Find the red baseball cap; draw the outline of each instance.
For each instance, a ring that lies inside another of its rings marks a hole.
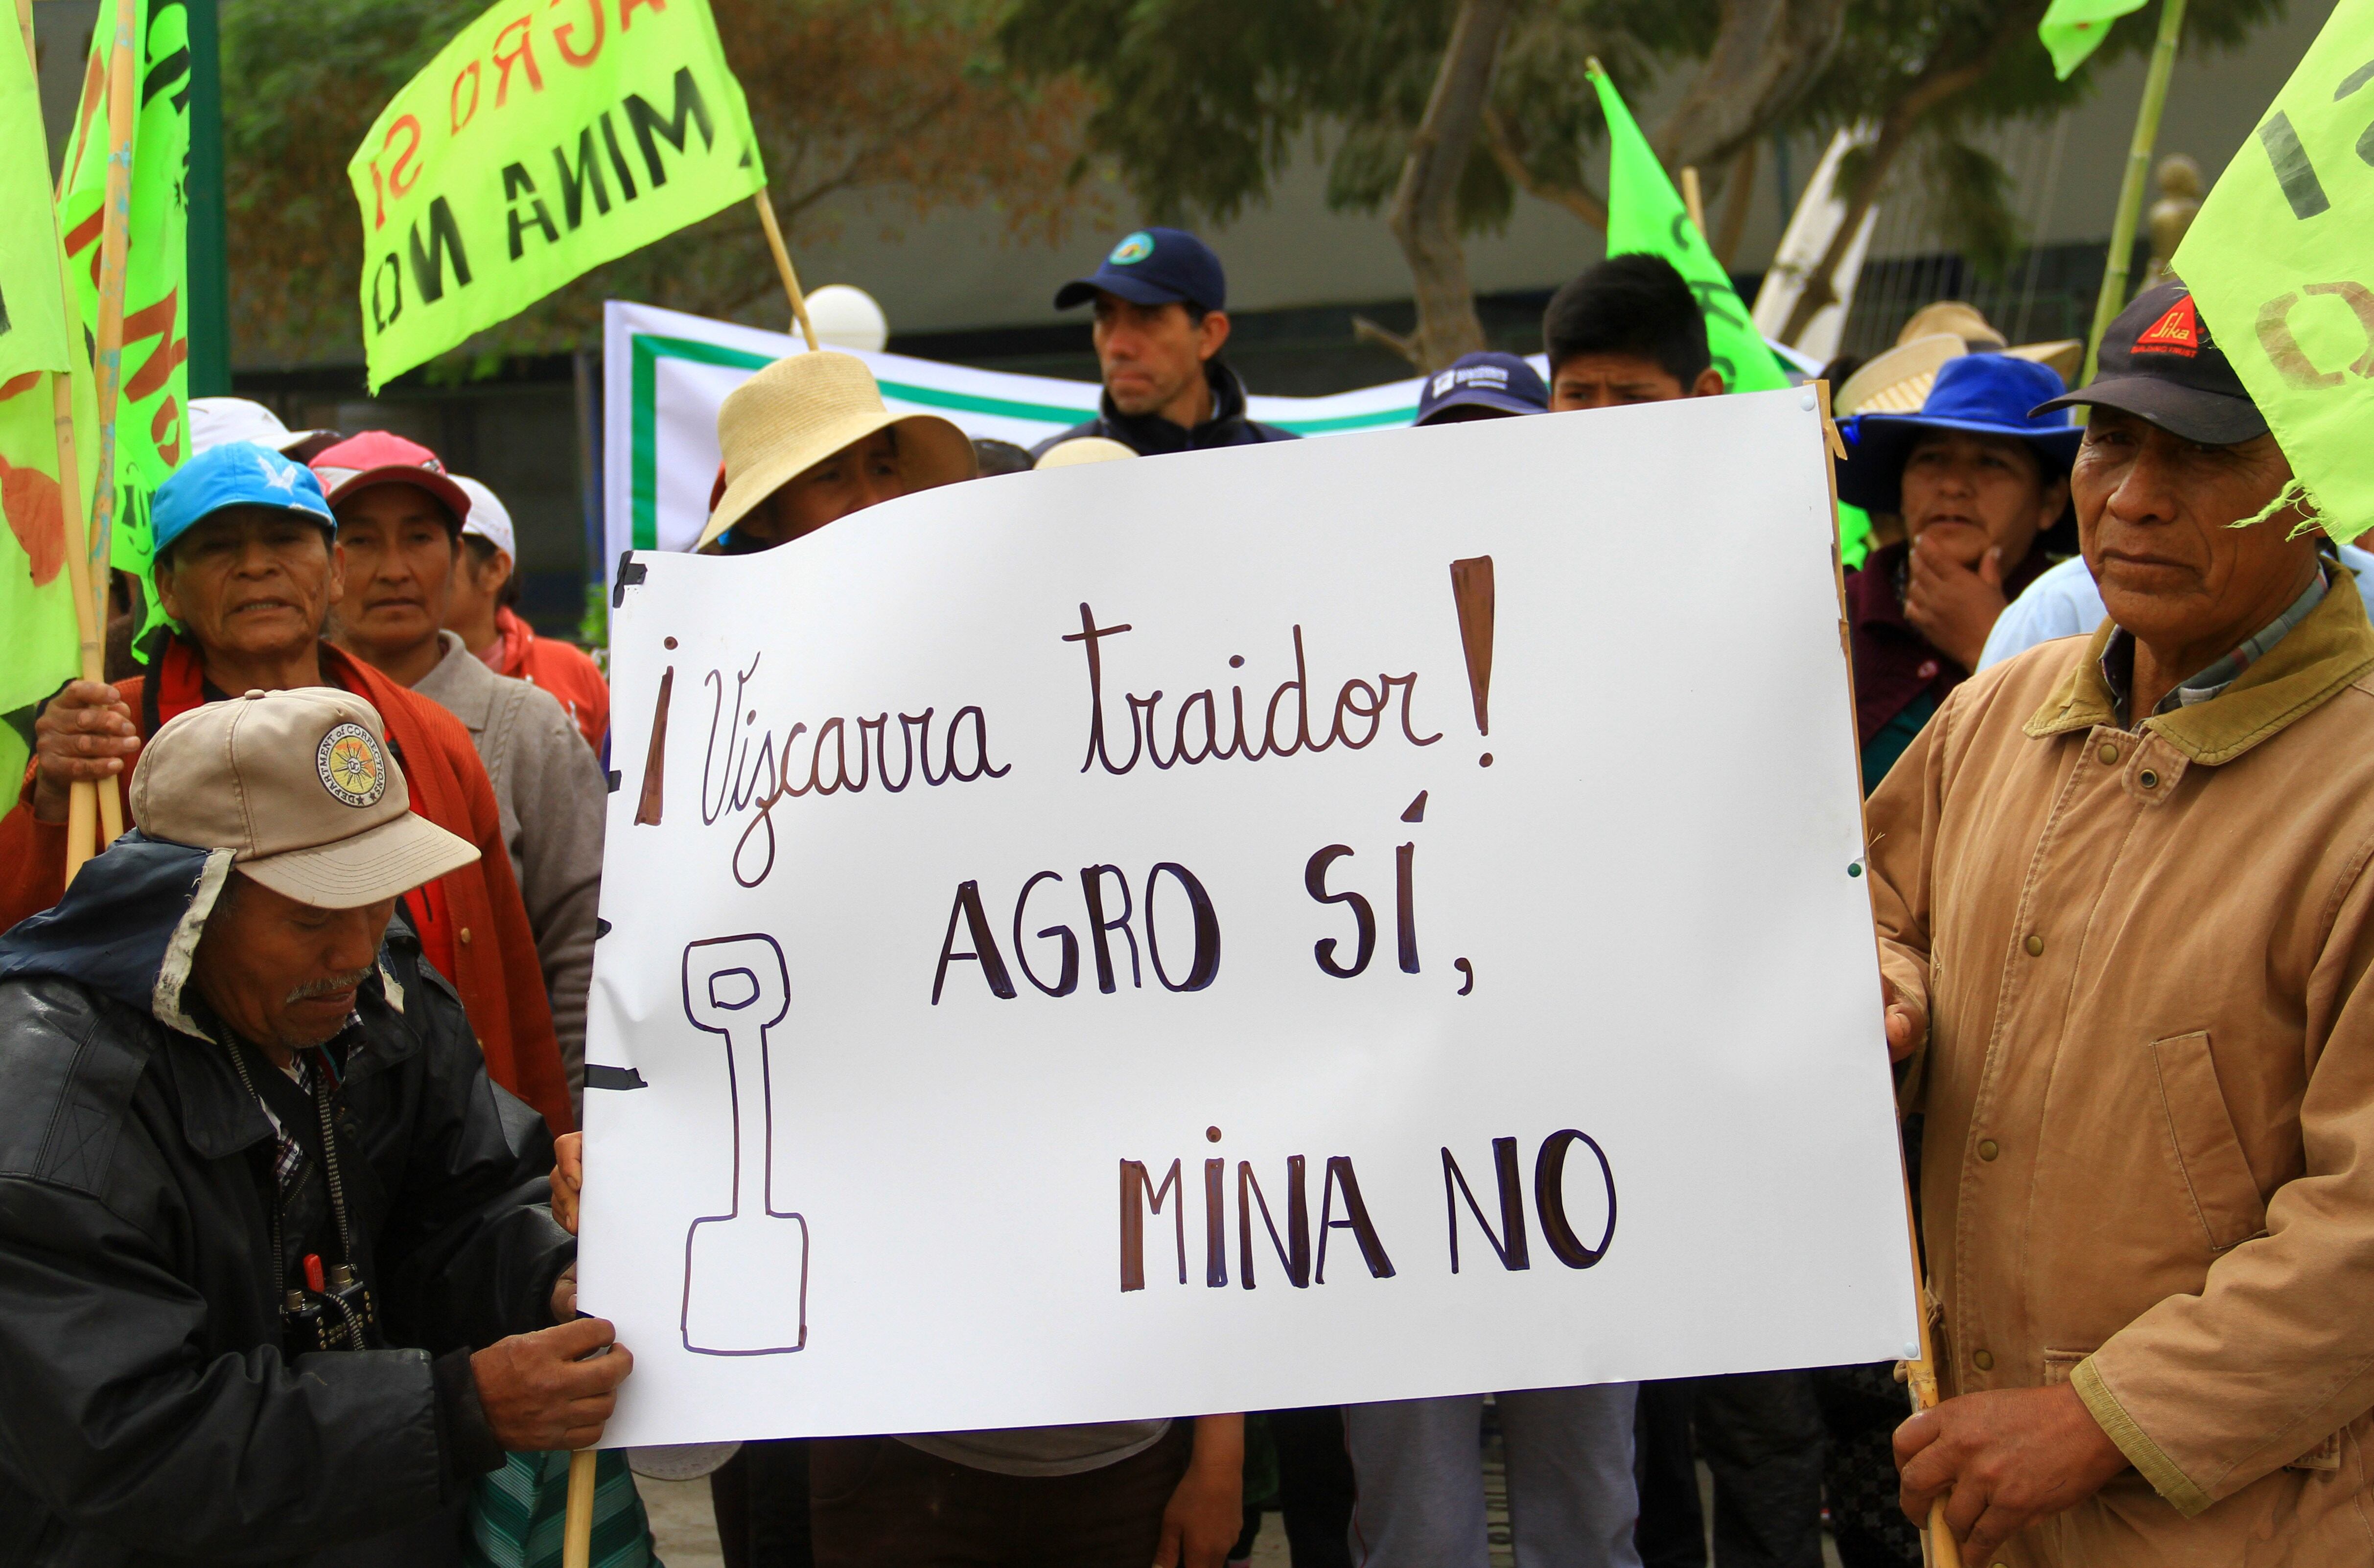
[[[449,476],[441,462],[428,449],[386,430],[364,431],[322,451],[309,463],[334,509],[346,498],[373,486],[389,483],[408,484],[430,495],[444,506],[457,533],[471,509],[467,494]]]

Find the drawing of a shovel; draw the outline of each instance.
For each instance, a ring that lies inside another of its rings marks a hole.
[[[785,1018],[789,1004],[788,969],[777,942],[762,933],[695,941],[683,953],[683,992],[686,1015],[696,1028],[724,1037],[734,1125],[733,1206],[726,1213],[697,1218],[688,1230],[681,1328],[687,1351],[706,1355],[758,1355],[793,1352],[805,1348],[807,1227],[801,1214],[775,1210],[772,1182],[772,1082],[767,1032]]]

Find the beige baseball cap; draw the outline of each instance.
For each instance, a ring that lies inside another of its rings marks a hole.
[[[145,836],[196,848],[232,850],[235,868],[286,896],[317,907],[341,910],[391,898],[479,859],[475,846],[411,812],[406,781],[389,753],[382,716],[368,700],[334,687],[303,687],[273,692],[256,691],[188,711],[162,726],[144,747],[130,784],[130,806]]]

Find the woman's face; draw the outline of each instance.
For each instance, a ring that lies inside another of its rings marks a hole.
[[[909,487],[902,475],[895,427],[887,427],[844,448],[785,482],[735,526],[769,547],[786,544],[854,512],[907,493]]]
[[[1908,457],[1901,479],[1901,509],[1908,540],[1933,531],[1952,558],[1973,569],[1991,547],[2000,547],[2006,573],[2026,557],[2037,535],[2057,521],[2068,503],[2068,481],[2063,476],[2047,478],[2036,452],[2016,438],[1941,429],[1922,436]]]

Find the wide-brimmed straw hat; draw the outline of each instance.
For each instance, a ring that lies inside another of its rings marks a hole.
[[[726,483],[694,548],[710,545],[782,486],[835,453],[887,427],[898,427],[899,463],[911,489],[923,489],[976,477],[976,459],[970,440],[955,424],[934,415],[895,415],[886,408],[871,369],[853,356],[820,351],[797,352],[763,368],[724,399],[717,419]]]
[[[1833,414],[1839,416],[1867,413],[1902,414],[1917,411],[1926,400],[1943,366],[1969,353],[1965,340],[1956,333],[1938,333],[1914,338],[1877,354],[1850,375],[1833,393]]]
[[[1059,442],[1039,457],[1033,465],[1035,469],[1043,470],[1134,458],[1138,455],[1133,448],[1111,438],[1086,436]]]

